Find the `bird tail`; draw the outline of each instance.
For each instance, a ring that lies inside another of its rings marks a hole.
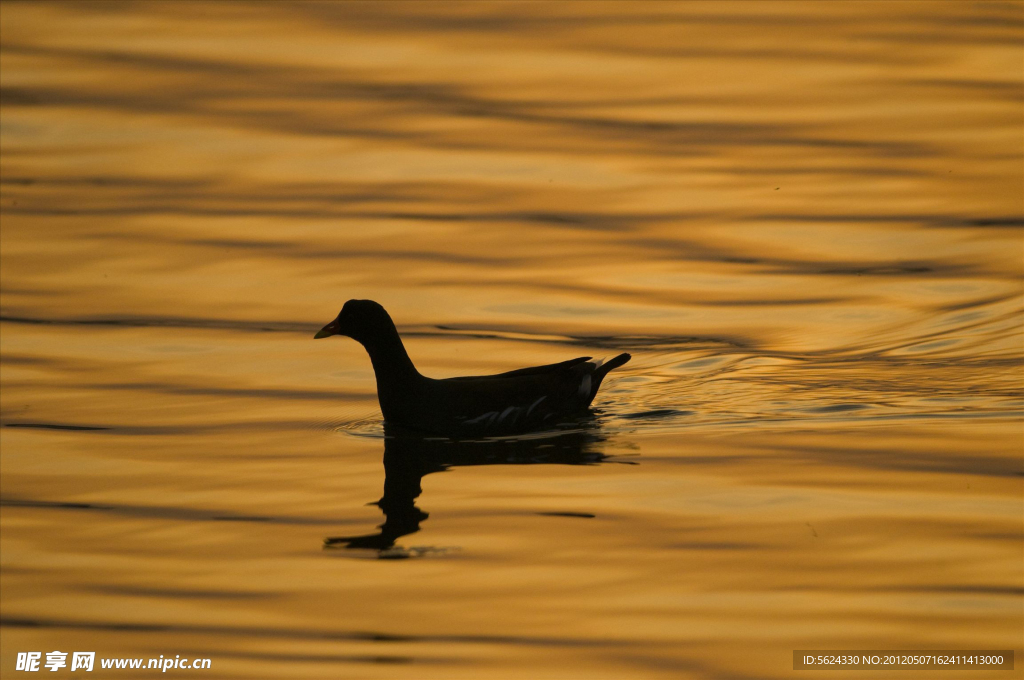
[[[609,372],[625,364],[631,359],[631,355],[628,353],[623,353],[605,362],[596,369],[595,376],[600,381]]]
[[[593,400],[597,393],[605,376],[612,370],[621,366],[628,362],[631,358],[630,353],[623,353],[611,359],[598,365],[594,371],[591,378],[591,387],[590,400]]]

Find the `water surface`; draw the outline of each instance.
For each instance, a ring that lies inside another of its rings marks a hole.
[[[790,678],[793,649],[1016,648],[1022,665],[1022,360],[1024,17],[1020,3],[236,3],[56,4],[4,3],[0,51],[2,71],[2,322],[2,675],[20,651],[96,651],[99,657],[208,656],[211,678]],[[592,418],[536,438],[468,443],[384,438],[369,359],[352,340],[311,340],[348,298],[375,298],[391,311],[420,370],[434,377],[478,374],[629,350],[634,359],[607,379]]]

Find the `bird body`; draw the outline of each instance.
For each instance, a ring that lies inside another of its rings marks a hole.
[[[343,334],[358,341],[366,348],[374,368],[380,405],[386,423],[431,433],[460,438],[510,435],[553,426],[562,419],[584,413],[593,401],[605,375],[630,360],[630,354],[621,354],[606,362],[592,361],[590,357],[582,357],[549,365],[520,369],[496,375],[433,379],[420,374],[409,357],[393,322],[381,304],[366,300],[349,300],[335,319],[316,334],[315,339]]]

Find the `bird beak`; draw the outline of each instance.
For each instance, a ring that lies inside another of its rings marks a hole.
[[[340,328],[338,320],[336,319],[326,325],[319,331],[315,334],[314,339],[319,339],[328,337],[335,335],[340,334]]]

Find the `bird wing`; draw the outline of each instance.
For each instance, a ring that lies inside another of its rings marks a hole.
[[[462,380],[478,380],[483,377],[490,378],[508,378],[524,376],[537,376],[564,370],[591,359],[591,357],[579,357],[574,359],[547,365],[525,368],[488,376],[469,376],[450,378],[449,380],[459,381]]]

